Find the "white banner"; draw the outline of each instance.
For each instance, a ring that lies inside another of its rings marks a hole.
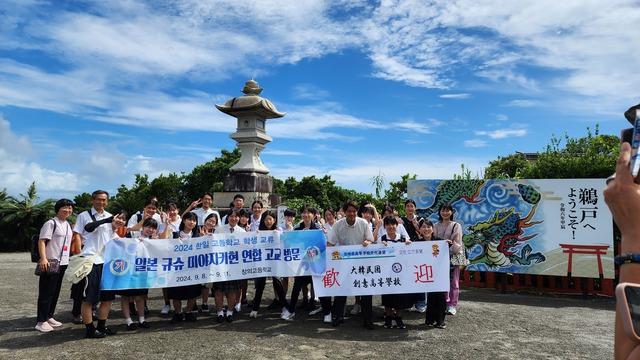
[[[382,245],[370,245],[366,247],[358,245],[349,246],[327,247],[326,271],[323,276],[313,276],[313,283],[316,296],[343,296],[438,292],[449,291],[450,282],[449,273],[449,250],[446,241],[417,242],[407,245],[403,243],[390,243],[386,246]]]

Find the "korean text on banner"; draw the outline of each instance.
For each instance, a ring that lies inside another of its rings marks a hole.
[[[320,274],[324,273],[326,238],[321,230],[278,233],[277,231],[265,231],[229,234],[217,234],[191,239],[116,239],[109,242],[106,247],[101,288],[110,290],[171,287],[222,281],[275,276],[283,277]]]
[[[358,245],[331,247],[327,248],[326,268],[323,275],[313,277],[314,287],[316,296],[343,296],[438,292],[449,291],[449,249],[446,241],[429,241],[427,242],[415,242],[408,245],[403,244],[371,245],[365,247]]]

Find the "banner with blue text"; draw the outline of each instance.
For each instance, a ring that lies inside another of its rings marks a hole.
[[[325,267],[325,256],[326,238],[321,230],[287,232],[265,231],[228,234],[217,234],[191,239],[116,239],[108,242],[104,253],[105,263],[103,269],[101,288],[109,290],[144,288],[161,288],[213,282],[274,276],[282,277],[323,274]]]
[[[429,241],[427,242],[414,242],[408,245],[401,243],[382,245],[371,245],[364,247],[360,245],[342,246],[327,248],[326,270],[323,275],[313,277],[314,288],[316,296],[346,296],[412,293],[441,292],[449,291],[449,249],[446,241]]]

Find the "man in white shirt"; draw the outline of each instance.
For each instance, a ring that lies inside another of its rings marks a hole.
[[[242,210],[244,207],[244,196],[241,194],[236,194],[233,199],[232,206],[230,212],[234,210]],[[221,223],[223,224],[227,224],[228,222],[228,214],[222,218]]]
[[[205,192],[201,198],[197,200],[192,202],[182,215],[183,218],[186,213],[191,211],[197,215],[198,219],[198,225],[203,226],[206,218],[212,213],[215,213],[220,220],[220,216],[218,212],[210,208],[213,202],[213,197],[211,193]],[[195,207],[201,205],[200,209]]]
[[[102,254],[106,243],[114,237],[114,230],[124,225],[124,220],[119,216],[113,217],[113,221],[108,221],[112,215],[104,209],[108,203],[109,193],[103,190],[97,190],[92,193],[92,202],[93,206],[90,210],[83,212],[78,215],[74,229],[74,236],[81,237],[83,248],[79,256],[94,256],[93,267],[89,275],[80,282],[83,292],[83,300],[81,308],[82,318],[85,325],[87,338],[99,338],[115,334],[114,330],[106,327],[106,323],[112,302],[115,298],[115,293],[111,291],[100,291],[100,284],[104,260]],[[96,315],[98,319],[97,327],[93,325],[92,306],[100,302]],[[91,231],[87,231],[86,225],[96,221],[106,221]]]
[[[369,223],[364,219],[357,217],[358,206],[354,201],[349,201],[342,206],[345,213],[345,218],[338,220],[334,225],[327,241],[327,246],[361,245],[365,247],[374,242],[373,234]],[[372,295],[362,296],[360,302],[362,311],[364,327],[371,330],[374,329],[372,318]],[[335,296],[334,300],[332,312],[334,316],[332,323],[334,327],[343,322],[343,315],[347,297],[345,296]]]
[[[147,218],[153,218],[159,224],[164,224],[160,215],[157,211],[158,205],[157,199],[155,196],[148,199],[142,211],[139,211],[132,215],[127,223],[127,229],[130,233],[130,237],[137,238],[141,236],[142,222]]]

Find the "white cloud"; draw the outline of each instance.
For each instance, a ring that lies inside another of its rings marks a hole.
[[[30,160],[28,156],[32,153],[31,145],[26,137],[17,136],[11,129],[10,123],[0,115],[0,159],[0,177],[2,180],[2,188],[6,187],[8,194],[15,195],[25,192],[28,186],[35,180],[40,196],[49,194],[53,192],[66,192],[78,190],[84,183],[83,178],[65,171],[59,171],[47,168],[36,162]]]
[[[522,99],[516,99],[507,103],[505,106],[512,107],[520,107],[524,108],[537,106],[539,104],[538,102],[534,100]]]
[[[307,100],[314,100],[318,101],[329,97],[331,95],[328,91],[321,89],[316,86],[312,84],[299,84],[293,87],[293,95],[296,99]]]
[[[527,135],[527,129],[496,129],[498,130],[486,131],[476,131],[475,134],[481,136],[487,136],[492,139],[502,139],[510,137],[522,137]]]
[[[497,114],[496,117],[497,120],[500,121],[507,121],[509,119],[508,115],[504,114]]]
[[[464,141],[464,145],[465,147],[476,148],[485,147],[487,146],[487,142],[484,140],[477,139],[473,139],[471,140],[466,140]]]
[[[447,99],[467,99],[471,97],[472,96],[468,93],[452,93],[450,94],[443,94],[439,96],[440,98]]]

